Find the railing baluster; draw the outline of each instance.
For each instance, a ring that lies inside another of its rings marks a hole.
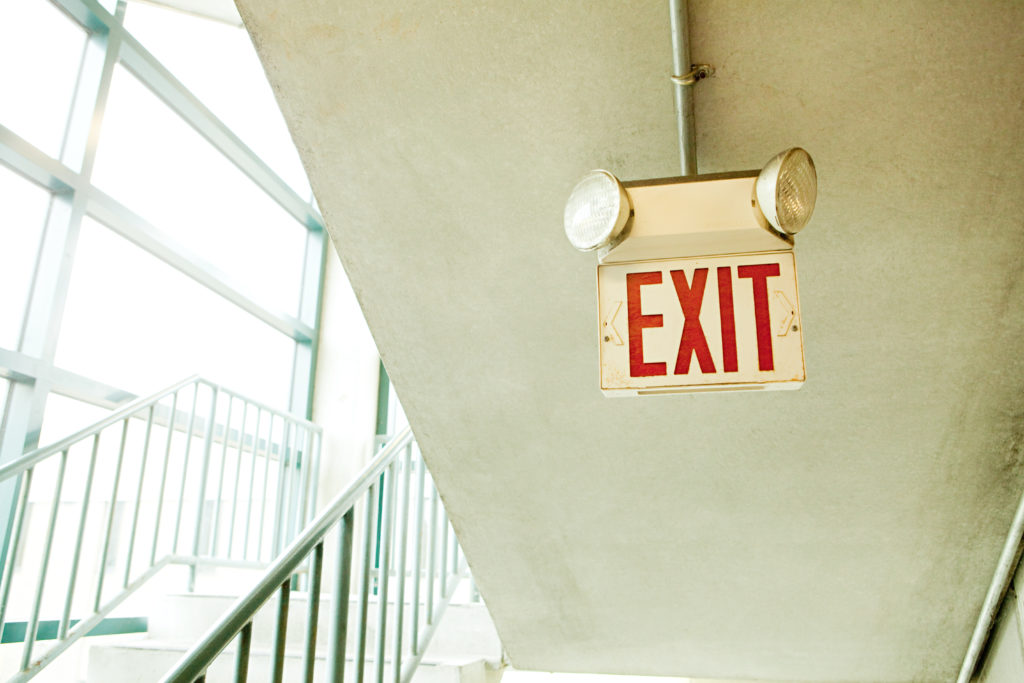
[[[242,421],[240,429],[239,442],[236,465],[235,484],[233,494],[231,518],[229,529],[229,538],[227,556],[232,557],[233,549],[234,534],[238,501],[238,488],[237,483],[241,476],[241,465],[244,447],[247,416],[249,401],[243,401],[243,408]]]
[[[286,537],[286,542],[291,540],[302,527],[301,513],[304,496],[303,484],[305,479],[306,464],[304,460],[306,453],[301,449],[306,439],[302,436],[309,432],[296,424],[292,466],[289,473],[288,518]]]
[[[414,578],[411,605],[412,612],[411,617],[411,651],[414,656],[419,654],[420,587],[422,580],[422,544],[424,509],[425,465],[421,456],[417,461],[417,483],[414,550],[414,555],[412,575]]]
[[[439,581],[439,600],[443,600],[447,593],[447,556],[448,540],[447,517],[446,513],[442,510],[441,515],[441,523],[439,531],[441,540],[440,556]]]
[[[136,492],[135,501],[124,572],[122,588],[127,587],[129,582],[135,541],[137,532],[137,527],[141,504],[144,480],[148,457],[148,453],[155,410],[155,404],[149,407],[142,451],[138,485]]]
[[[447,530],[450,537],[449,541],[450,547],[450,558],[451,576],[456,576],[459,572],[459,546],[455,534],[454,529],[449,516]]]
[[[110,546],[117,503],[117,497],[123,463],[130,418],[124,419],[121,435],[109,509],[108,518],[99,568],[99,572],[93,610],[98,611],[100,607],[102,591],[105,576],[107,560]]]
[[[224,477],[230,437],[232,412],[233,411],[234,395],[226,394],[228,405],[223,437],[223,443],[217,493],[215,501],[215,509],[210,550],[210,555],[216,555],[219,536],[220,521],[224,491]]]
[[[239,634],[238,648],[236,652],[235,667],[235,683],[246,683],[247,679],[250,651],[251,647],[253,624],[250,620],[241,630]]]
[[[293,536],[293,530],[296,516],[297,498],[299,493],[297,482],[300,466],[300,436],[301,428],[298,423],[294,423],[291,441],[292,449],[292,455],[288,464],[285,503],[282,511],[284,515],[282,522],[282,536],[281,547],[283,548]]]
[[[290,577],[281,584],[272,649],[271,670],[271,683],[281,683],[283,678],[287,625],[290,595]]]
[[[385,471],[385,495],[382,510],[381,536],[378,575],[378,615],[375,652],[377,663],[375,671],[376,675],[376,683],[383,683],[384,679],[386,627],[387,623],[387,601],[390,578],[391,544],[394,524],[395,502],[395,494],[397,474],[395,462],[393,460]]]
[[[372,557],[374,545],[374,531],[376,527],[376,516],[380,492],[379,487],[379,482],[375,482],[367,491],[364,520],[361,579],[358,607],[358,627],[355,652],[355,683],[362,683],[365,670],[365,657],[367,626],[367,618],[370,586],[373,580],[372,573]]]
[[[317,633],[321,587],[321,577],[323,562],[324,545],[322,540],[314,549],[310,570],[309,583],[307,619],[303,660],[304,682],[313,683]]]
[[[261,420],[263,411],[258,408],[254,434],[253,438],[252,461],[249,480],[247,508],[245,522],[245,531],[242,552],[243,560],[247,555],[250,543],[250,532],[253,502],[253,494],[255,478],[256,462],[259,450]]]
[[[282,463],[281,473],[282,480],[280,504],[277,511],[280,517],[279,526],[279,537],[276,548],[277,553],[287,544],[290,533],[293,483],[293,474],[297,457],[297,448],[296,444],[298,431],[298,426],[290,420],[287,456]]]
[[[94,435],[90,461],[83,494],[82,508],[77,533],[65,603],[59,628],[58,638],[62,640],[67,636],[74,593],[76,585],[77,575],[91,495],[92,486],[94,479],[100,439],[100,432]]]
[[[292,420],[288,441],[288,457],[285,461],[284,478],[284,493],[282,497],[282,503],[279,509],[281,513],[281,536],[278,540],[278,553],[288,544],[288,540],[292,525],[292,505],[294,497],[296,462],[299,458],[299,449],[298,445],[299,435],[299,426]]]
[[[162,517],[163,507],[171,449],[177,414],[178,390],[173,395],[170,414],[168,422],[168,429],[159,491],[156,501],[156,515],[154,525],[153,541],[149,566],[155,565],[159,536],[160,524]]]
[[[350,599],[350,587],[352,563],[352,539],[354,524],[354,510],[349,508],[339,524],[338,533],[337,565],[335,572],[327,661],[327,683],[343,683],[348,629],[348,611]]]
[[[313,473],[312,478],[313,484],[310,494],[310,502],[307,519],[312,520],[316,513],[318,498],[318,491],[320,479],[321,452],[322,448],[323,434],[319,429],[315,434],[315,449],[313,453]]]
[[[392,660],[393,683],[401,683],[404,616],[408,519],[409,514],[411,446],[406,446],[400,463],[402,470],[401,502],[397,519],[398,529],[395,542],[397,554],[397,568],[396,575],[397,583],[395,597],[395,626],[393,639]]]
[[[2,584],[0,584],[0,634],[2,634],[5,621],[5,617],[13,579],[22,530],[25,521],[34,467],[25,472],[22,480],[20,501],[16,510],[16,515],[13,525],[11,543],[8,548],[7,560],[3,572]]]
[[[215,385],[212,389],[211,403],[208,414],[203,449],[203,454],[201,466],[199,489],[197,493],[197,500],[193,540],[191,556],[196,561],[199,555],[203,516],[205,505],[206,489],[208,484],[209,464],[212,447],[217,405],[219,398],[219,388]],[[198,564],[194,562],[190,565],[189,574],[188,591],[194,593]]]
[[[313,432],[305,428],[304,446],[299,463],[301,469],[300,478],[299,494],[296,507],[296,520],[292,537],[296,536],[306,524],[308,520],[308,506],[310,495],[312,464],[311,451],[312,453]]]
[[[437,563],[437,518],[438,496],[436,488],[431,484],[431,502],[428,546],[426,610],[426,622],[428,626],[434,623],[434,576]]]
[[[280,552],[282,531],[281,526],[284,502],[285,467],[289,457],[287,445],[289,441],[291,430],[291,422],[285,419],[280,451],[278,455],[278,470],[276,504],[276,511],[272,536],[272,556]]]
[[[258,533],[257,548],[256,557],[258,561],[262,556],[263,541],[265,534],[266,505],[270,468],[270,464],[273,448],[273,437],[275,421],[275,416],[271,413],[267,441],[267,447],[264,456],[264,467],[262,499],[261,500],[265,502],[260,511],[260,521]]]
[[[180,531],[188,474],[188,469],[192,445],[198,401],[199,382],[195,382],[192,403],[181,470],[181,487],[179,497],[171,553],[178,553]]]
[[[61,454],[54,495],[51,507],[37,588],[33,602],[33,606],[25,635],[25,644],[22,657],[21,670],[27,669],[31,660],[31,656],[36,638],[43,592],[44,590],[53,541],[67,461],[68,451],[64,450]]]

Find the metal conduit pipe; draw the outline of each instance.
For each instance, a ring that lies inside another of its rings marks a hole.
[[[975,673],[980,655],[990,635],[1024,548],[1024,495],[1022,495],[1010,528],[991,583],[956,683],[969,683]]]
[[[682,176],[697,175],[694,112],[692,86],[674,83],[675,100]],[[673,55],[673,75],[687,74],[691,69],[691,63],[687,0],[669,0]]]

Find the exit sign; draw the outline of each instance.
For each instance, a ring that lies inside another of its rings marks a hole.
[[[718,390],[797,389],[805,379],[802,332],[794,254],[790,251],[607,264],[598,265],[598,280],[601,390],[610,395],[638,395]]]

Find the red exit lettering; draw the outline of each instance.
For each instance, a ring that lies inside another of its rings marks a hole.
[[[708,267],[694,270],[692,281],[688,281],[684,270],[674,270],[669,272],[684,319],[684,323],[674,369],[675,375],[688,374],[692,357],[696,356],[698,366],[704,375],[717,372],[699,317],[708,278]],[[646,362],[643,351],[643,329],[663,326],[663,316],[659,314],[642,314],[642,286],[662,284],[663,280],[662,271],[626,274],[626,287],[630,376],[635,377],[663,376],[667,374],[667,364],[663,362]],[[737,277],[751,280],[758,356],[759,371],[773,371],[774,366],[769,309],[767,279],[781,275],[778,263],[738,266]],[[738,366],[732,274],[729,266],[716,268],[723,365],[722,372],[738,372]]]

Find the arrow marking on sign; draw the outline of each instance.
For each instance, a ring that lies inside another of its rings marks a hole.
[[[795,308],[782,291],[775,289],[773,299],[781,317],[779,325],[777,329],[777,336],[786,336],[791,330],[791,326],[795,317]]]
[[[616,301],[614,311],[603,321],[603,330],[602,334],[606,341],[609,341],[618,346],[622,346],[625,342],[615,327],[615,320],[622,308],[623,301]]]

